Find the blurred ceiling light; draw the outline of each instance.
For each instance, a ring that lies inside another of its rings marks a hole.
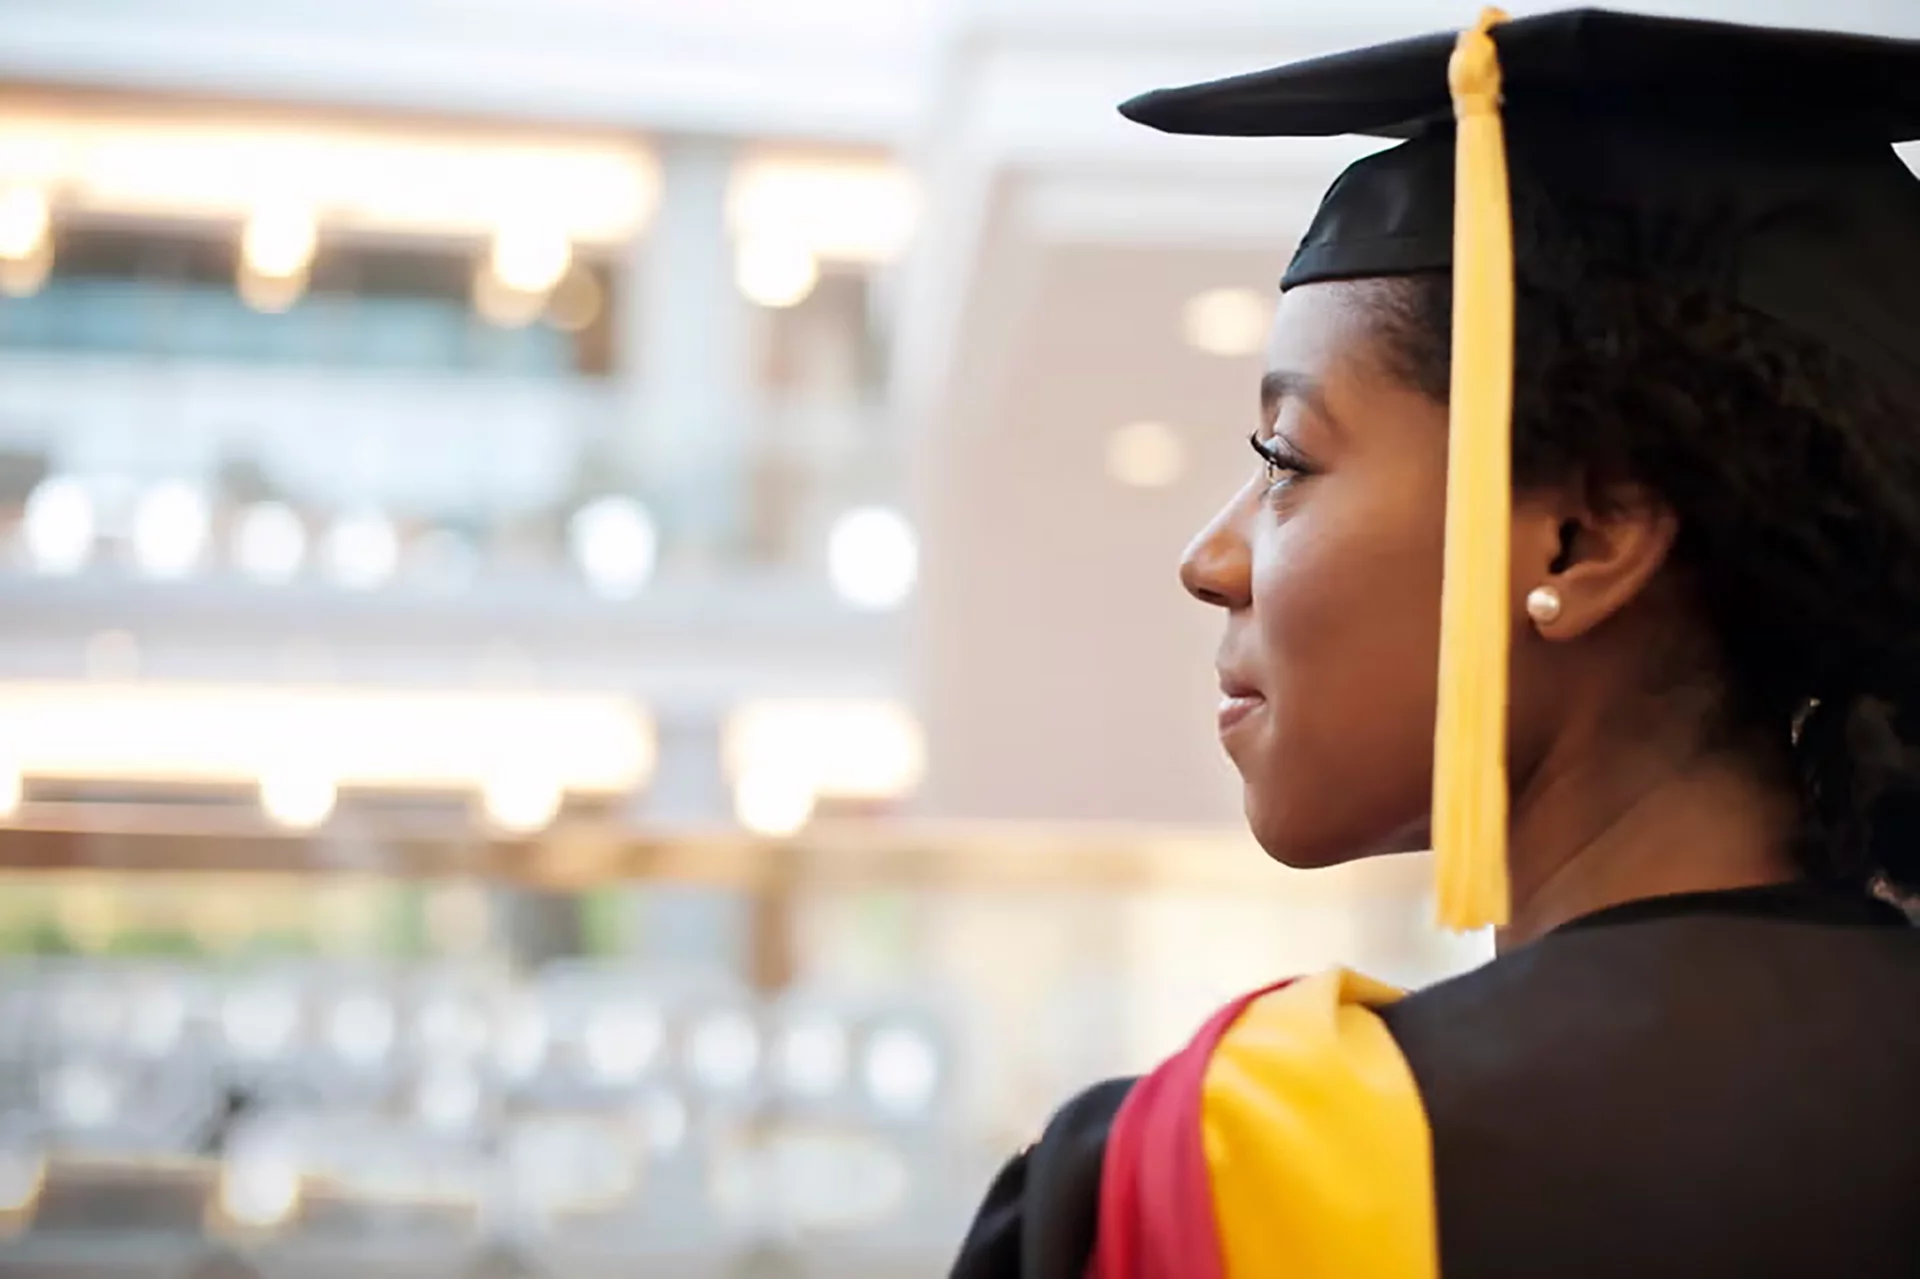
[[[548,301],[546,293],[520,291],[506,286],[489,267],[483,265],[473,273],[471,301],[476,312],[488,323],[501,328],[522,328],[539,318]]]
[[[833,587],[843,600],[858,608],[877,611],[898,607],[910,593],[918,576],[918,542],[911,524],[896,510],[872,506],[846,512],[834,522],[828,537],[828,571]]]
[[[1169,486],[1178,480],[1185,467],[1185,448],[1179,436],[1170,426],[1156,421],[1140,421],[1117,427],[1108,437],[1105,455],[1107,472],[1112,479],[1125,486],[1140,488],[1160,488]]]
[[[260,980],[229,993],[222,1003],[220,1013],[221,1031],[229,1051],[241,1060],[258,1063],[280,1057],[292,1048],[300,1027],[301,1008],[299,994],[290,984],[269,980]]]
[[[791,836],[803,829],[812,816],[817,800],[817,791],[810,779],[810,770],[803,764],[795,768],[759,767],[743,772],[734,781],[733,797],[736,816],[742,827],[756,835],[777,839]]]
[[[837,160],[798,156],[763,155],[742,160],[731,176],[727,198],[728,225],[738,241],[744,243],[767,237],[800,247],[818,258],[867,263],[891,262],[902,254],[911,239],[919,212],[918,193],[908,171],[888,161]]]
[[[1183,329],[1186,340],[1193,347],[1208,354],[1225,357],[1246,356],[1258,351],[1264,343],[1273,315],[1274,300],[1258,292],[1242,288],[1219,288],[1203,292],[1190,299],[1183,312]]]
[[[346,515],[335,521],[325,533],[320,550],[323,567],[329,579],[341,587],[352,590],[371,590],[387,582],[397,569],[401,551],[399,535],[392,521],[379,512],[366,511]]]
[[[11,262],[27,262],[45,255],[51,229],[51,212],[46,193],[39,187],[20,185],[0,189],[0,260]]]
[[[939,1055],[926,1034],[904,1027],[889,1027],[876,1030],[867,1042],[862,1064],[862,1078],[868,1095],[881,1109],[899,1115],[923,1114],[933,1101],[939,1085],[940,1071]]]
[[[450,236],[491,235],[501,224],[537,216],[575,243],[622,245],[643,231],[658,199],[658,169],[650,152],[632,143],[504,136],[483,131],[337,126],[322,123],[145,116],[112,107],[23,102],[14,104],[0,122],[0,186],[61,191],[62,202],[83,211],[130,216],[236,220],[252,216],[269,190],[273,201],[325,211],[328,225],[349,231]]]
[[[572,248],[564,229],[528,222],[503,226],[494,234],[489,261],[490,273],[505,287],[516,292],[546,297],[565,276],[572,263]]]
[[[599,317],[604,306],[604,292],[592,270],[575,266],[555,288],[547,301],[545,317],[547,323],[563,332],[578,333],[588,329]]]
[[[119,1116],[126,1097],[127,1081],[100,1061],[70,1060],[53,1067],[42,1079],[41,1087],[46,1108],[60,1124],[74,1129],[89,1130],[107,1127]]]
[[[568,538],[572,553],[592,590],[609,599],[631,598],[644,588],[655,567],[658,544],[657,530],[647,510],[635,499],[622,495],[608,495],[592,500],[580,508],[569,521]]]
[[[0,188],[0,295],[23,298],[38,292],[50,275],[53,259],[50,206],[44,189],[33,184]]]
[[[36,572],[56,576],[70,575],[83,569],[92,557],[96,530],[94,503],[86,487],[74,478],[55,475],[42,480],[32,491],[24,508],[22,530],[29,558]]]
[[[318,245],[318,223],[311,208],[296,201],[281,200],[264,202],[255,208],[244,225],[241,240],[243,266],[258,276],[281,279],[306,276]]]
[[[817,257],[803,243],[762,234],[739,239],[735,249],[735,278],[742,295],[757,305],[777,309],[795,306],[807,298],[818,283],[820,272]]]
[[[158,579],[176,579],[190,574],[199,563],[207,543],[211,518],[209,503],[200,489],[184,481],[166,481],[150,488],[140,496],[135,508],[131,530],[131,548],[135,566],[142,575]]]
[[[333,812],[337,802],[337,789],[332,779],[323,772],[311,769],[289,768],[270,771],[260,779],[259,796],[262,810],[275,823],[293,830],[312,830],[324,824]]]
[[[255,271],[243,263],[236,276],[236,288],[243,302],[252,310],[269,315],[281,314],[291,309],[305,294],[308,281],[304,273],[282,276],[267,275]]]
[[[488,821],[504,833],[523,835],[535,833],[547,827],[558,814],[564,803],[565,793],[562,786],[536,772],[524,771],[491,780],[482,789],[482,805]]]
[[[0,296],[15,298],[27,298],[38,292],[45,284],[51,273],[53,257],[50,247],[28,258],[19,260],[0,258]]]
[[[743,781],[752,778],[796,779],[812,793],[824,798],[879,800],[897,798],[916,788],[925,770],[925,741],[919,725],[907,708],[888,701],[770,700],[746,703],[728,716],[723,729],[723,759],[730,776]],[[779,794],[783,784],[768,783],[770,794]]]
[[[397,1031],[396,1016],[390,1000],[374,992],[355,992],[337,999],[328,1014],[324,1031],[327,1044],[341,1061],[360,1069],[369,1069],[383,1063],[392,1051]]]
[[[470,1128],[478,1118],[485,1100],[485,1092],[481,1082],[471,1071],[460,1068],[439,1068],[427,1072],[418,1083],[414,1098],[414,1112],[425,1127],[444,1133],[457,1132]]]
[[[269,1229],[285,1223],[298,1209],[302,1198],[303,1178],[299,1163],[291,1151],[276,1149],[260,1141],[230,1154],[223,1165],[214,1201],[220,1214],[233,1224],[253,1230]]]
[[[702,1018],[692,1027],[686,1041],[686,1061],[689,1071],[699,1083],[716,1092],[735,1092],[749,1086],[758,1070],[760,1049],[759,1031],[753,1019],[745,1012],[729,1009],[711,1013]]]
[[[804,1098],[817,1099],[828,1097],[840,1089],[846,1079],[850,1055],[847,1031],[839,1024],[822,1016],[793,1022],[787,1026],[779,1042],[778,1063],[782,1082],[792,1092]]]
[[[300,516],[289,506],[274,500],[250,504],[239,515],[232,529],[232,553],[234,561],[247,576],[264,583],[278,584],[288,582],[298,575],[306,553],[307,534]]]
[[[655,1060],[665,1040],[665,1030],[660,1014],[649,1006],[629,1003],[604,1005],[589,1014],[582,1033],[581,1050],[584,1063],[594,1081],[604,1086],[635,1083]]]
[[[102,681],[0,682],[0,719],[20,748],[11,761],[25,777],[218,785],[257,785],[262,775],[295,766],[330,776],[340,788],[476,791],[497,777],[524,772],[547,778],[570,792],[621,795],[645,783],[654,768],[655,746],[649,716],[622,696],[508,690],[430,690]]]
[[[926,769],[926,744],[920,725],[905,707],[886,702],[840,704],[817,723],[815,778],[821,793],[835,798],[884,799],[901,797],[917,787]]]

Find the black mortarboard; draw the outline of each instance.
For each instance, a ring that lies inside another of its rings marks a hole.
[[[1897,376],[1920,379],[1920,185],[1891,147],[1920,137],[1920,41],[1770,29],[1580,9],[1512,21],[1492,28],[1503,86],[1502,112],[1516,210],[1536,201],[1624,217],[1639,233],[1630,239],[1663,272],[1679,271],[1862,362]],[[1343,53],[1212,83],[1145,94],[1120,108],[1132,120],[1174,133],[1246,136],[1369,135],[1412,140],[1357,163],[1333,186],[1283,279],[1283,287],[1329,279],[1447,269],[1452,264],[1453,114],[1446,71],[1456,38],[1444,33]],[[1527,263],[1529,219],[1522,217],[1515,252]]]
[[[1580,10],[1512,20],[1490,10],[1473,30],[1394,42],[1201,85],[1151,92],[1122,105],[1129,119],[1172,133],[1267,137],[1357,134],[1406,140],[1354,164],[1331,186],[1281,285],[1452,269],[1455,282],[1454,366],[1434,822],[1443,920],[1464,928],[1504,919],[1505,732],[1513,277],[1553,258],[1542,238],[1556,225],[1604,225],[1621,269],[1650,271],[1725,296],[1826,346],[1904,395],[1920,392],[1920,184],[1892,148],[1920,137],[1920,43]],[[1529,209],[1568,215],[1530,218]]]

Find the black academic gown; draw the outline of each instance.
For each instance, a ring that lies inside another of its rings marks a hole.
[[[1920,1275],[1920,936],[1896,910],[1870,898],[1797,886],[1654,899],[1599,913],[1381,1011],[1417,1081],[1432,1133],[1442,1272],[1446,1279],[1616,1279],[1685,1275],[1691,1279],[1867,1279]],[[1088,1091],[1059,1111],[1039,1142],[1008,1165],[992,1185],[953,1270],[954,1279],[1082,1279],[1092,1243],[1103,1140],[1131,1081],[1115,1080]]]

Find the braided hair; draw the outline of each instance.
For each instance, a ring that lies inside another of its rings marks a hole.
[[[1670,564],[1688,583],[1713,659],[1685,677],[1711,686],[1715,744],[1761,752],[1797,779],[1803,819],[1797,853],[1809,876],[1875,888],[1909,900],[1920,895],[1920,755],[1906,743],[1920,740],[1920,390],[1876,382],[1824,347],[1661,264],[1692,249],[1670,242],[1652,256],[1643,242],[1624,254],[1613,228],[1539,222],[1555,213],[1535,207],[1517,232],[1527,246],[1518,272],[1514,469],[1516,487],[1579,484],[1599,499],[1620,484],[1651,492],[1670,507],[1680,525]],[[1452,285],[1444,274],[1380,281],[1378,311],[1397,373],[1439,402],[1448,396]]]

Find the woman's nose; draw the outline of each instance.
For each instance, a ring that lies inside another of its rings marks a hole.
[[[1218,513],[1187,547],[1181,561],[1180,578],[1185,589],[1197,599],[1205,603],[1228,609],[1245,608],[1250,600],[1250,554],[1247,542],[1238,526],[1239,503],[1238,498]]]

